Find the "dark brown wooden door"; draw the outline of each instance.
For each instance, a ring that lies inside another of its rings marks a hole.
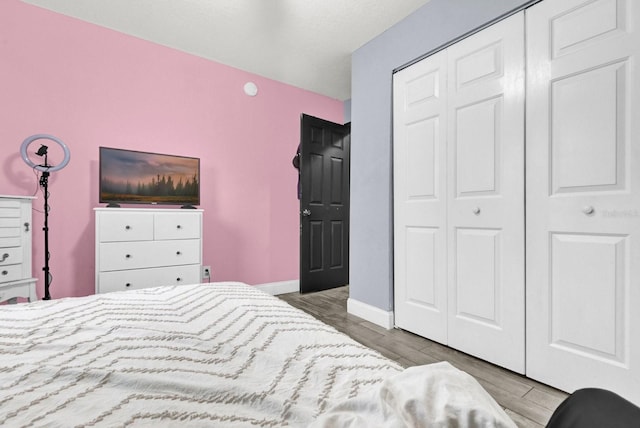
[[[349,270],[349,176],[350,124],[342,125],[303,114],[301,118],[301,153],[300,166],[301,188],[300,211],[300,289],[301,293],[323,290],[348,284]]]

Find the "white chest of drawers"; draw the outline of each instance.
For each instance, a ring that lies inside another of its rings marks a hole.
[[[166,285],[201,283],[202,249],[202,210],[114,208],[95,208],[96,241],[96,293],[101,293]]]
[[[26,298],[33,302],[37,299],[35,288],[36,279],[32,277],[32,203],[33,197],[10,196],[0,195],[0,302],[20,297]]]

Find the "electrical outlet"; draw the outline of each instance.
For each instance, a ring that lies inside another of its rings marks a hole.
[[[202,269],[202,277],[203,279],[207,279],[211,278],[211,267],[209,266],[203,266]]]

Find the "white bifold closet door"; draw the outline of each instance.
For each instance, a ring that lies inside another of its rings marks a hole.
[[[527,10],[527,361],[527,376],[569,391],[588,386],[606,387],[640,404],[640,71],[640,3],[636,0],[545,0]]]
[[[394,296],[395,324],[399,327],[451,346],[518,372],[524,372],[524,292],[524,13],[519,13],[488,28],[395,74],[394,85]]]
[[[447,343],[447,180],[446,77],[446,51],[441,51],[399,72],[394,75],[394,172],[394,317],[396,326],[442,343]]]

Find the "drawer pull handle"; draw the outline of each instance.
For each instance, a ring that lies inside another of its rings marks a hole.
[[[182,280],[179,276],[176,280],[178,282],[180,282]]]
[[[4,276],[8,274],[8,271],[7,270],[3,270],[2,273],[3,277]]]
[[[181,255],[181,251],[177,251],[176,253],[177,255]]]
[[[126,225],[125,228],[126,230],[130,230],[131,228],[131,226],[130,225]]]
[[[132,285],[130,283],[126,283],[125,285],[126,287],[130,287]]]
[[[126,254],[125,257],[126,258],[128,259],[132,257],[131,256],[130,254]]]
[[[177,229],[181,229],[182,227],[182,226],[178,224],[177,227]]]
[[[1,260],[0,261],[0,262],[4,262],[9,256],[9,254],[8,253],[4,253]]]
[[[30,228],[30,224],[29,222],[25,222],[25,224],[24,222],[25,232],[29,232]]]

